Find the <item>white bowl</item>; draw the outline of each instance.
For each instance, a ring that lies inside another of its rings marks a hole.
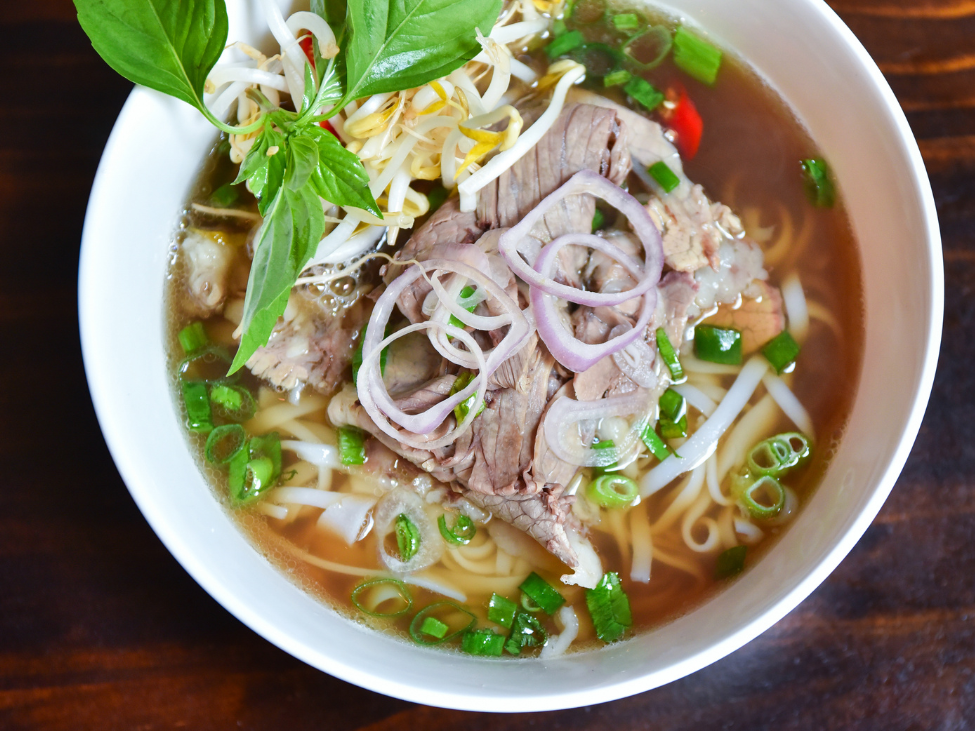
[[[721,44],[737,50],[791,104],[833,166],[852,219],[863,262],[866,320],[863,374],[848,429],[820,488],[778,545],[757,566],[709,602],[672,623],[620,644],[551,661],[489,661],[415,647],[352,623],[305,594],[250,547],[212,495],[191,456],[173,405],[164,359],[164,279],[178,214],[214,134],[211,127],[186,105],[138,87],[130,96],[107,144],[92,191],[84,232],[80,274],[80,314],[84,356],[91,392],[105,438],[125,482],[152,527],[181,564],[215,599],[262,636],[313,666],[357,685],[415,702],[478,711],[534,711],[572,707],[612,700],[666,684],[721,658],[767,629],[804,599],[843,559],[876,515],[908,456],[928,398],[938,357],[943,307],[943,269],[935,204],[918,149],[894,95],[861,44],[822,0],[671,0],[670,9],[703,25]],[[231,39],[262,40],[254,2],[230,0]]]

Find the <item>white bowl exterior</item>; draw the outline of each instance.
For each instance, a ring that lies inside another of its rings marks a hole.
[[[806,597],[852,548],[879,510],[910,451],[928,398],[938,356],[943,306],[943,277],[940,241],[933,198],[918,149],[894,96],[859,42],[822,0],[674,0],[668,7],[705,27],[720,44],[736,49],[789,102],[833,165],[850,213],[863,260],[867,335],[862,378],[847,433],[819,490],[775,549],[725,591],[681,619],[622,644],[545,663],[489,661],[415,647],[350,622],[302,592],[250,547],[215,499],[190,454],[174,408],[164,358],[164,279],[179,210],[213,137],[212,128],[184,104],[143,89],[133,91],[108,142],[93,188],[84,233],[80,275],[80,311],[84,356],[92,395],[105,437],[126,484],[150,524],[176,558],[211,595],[254,630],[298,658],[340,678],[383,693],[426,704],[482,711],[536,711],[604,702],[662,685],[723,657],[769,627]],[[256,14],[243,0],[230,0],[231,38],[260,39]]]

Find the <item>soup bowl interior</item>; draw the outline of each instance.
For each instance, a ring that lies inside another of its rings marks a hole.
[[[251,547],[210,491],[192,456],[176,412],[164,352],[164,284],[179,212],[215,133],[188,105],[137,88],[124,107],[107,146],[93,188],[84,233],[80,278],[80,311],[84,356],[91,391],[104,435],[125,482],[149,523],[180,563],[221,604],[261,635],[312,666],[372,690],[427,704],[483,711],[540,710],[578,706],[620,698],[670,682],[728,654],[772,625],[811,592],[852,548],[886,499],[915,438],[931,386],[939,346],[943,298],[940,242],[932,195],[915,141],[890,89],[858,41],[821,0],[681,0],[656,5],[703,26],[720,45],[737,50],[794,109],[833,166],[851,218],[863,261],[866,339],[861,380],[846,432],[821,486],[777,545],[751,570],[705,604],[666,625],[622,643],[545,662],[488,660],[416,647],[349,621],[299,589]],[[260,43],[264,33],[255,1],[230,0],[231,38]]]

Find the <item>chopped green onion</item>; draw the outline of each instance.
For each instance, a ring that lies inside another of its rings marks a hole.
[[[419,633],[441,640],[445,637],[449,628],[447,624],[431,616],[426,616],[419,629]]]
[[[247,436],[243,427],[238,424],[230,424],[216,427],[208,436],[204,451],[206,460],[212,464],[221,465],[227,464],[243,450],[247,442]]]
[[[250,391],[242,387],[223,384],[216,384],[210,387],[210,398],[212,403],[230,419],[236,421],[245,421],[253,417],[257,409],[257,405]]]
[[[613,440],[606,439],[592,443],[591,445],[591,449],[598,450],[604,450],[615,449],[615,444]],[[618,466],[618,461],[615,461],[607,465],[594,467],[592,467],[594,474],[600,474],[611,471]]]
[[[683,25],[677,29],[674,39],[674,64],[694,78],[709,85],[714,85],[722,60],[722,53],[720,49],[689,31]]]
[[[618,69],[603,77],[603,81],[604,87],[611,87],[626,84],[632,77],[631,73],[624,69]]]
[[[511,600],[494,593],[488,603],[488,620],[506,628],[511,628],[518,608],[517,604]]]
[[[249,458],[249,448],[238,452],[229,462],[228,486],[232,502],[238,506],[244,505],[255,501],[275,485],[274,465],[270,457]]]
[[[695,329],[694,345],[695,355],[702,360],[721,364],[738,365],[742,363],[742,337],[738,330],[722,328],[710,325],[698,325]]]
[[[449,196],[449,191],[441,185],[435,185],[426,194],[429,204],[428,214],[434,213],[445,201]]]
[[[599,477],[590,484],[587,490],[588,497],[597,504],[603,507],[612,509],[628,507],[639,494],[639,488],[635,481],[621,474],[611,474]]]
[[[536,613],[542,611],[542,607],[537,604],[526,594],[522,592],[520,600],[521,607],[526,611],[532,613]]]
[[[783,486],[773,477],[766,475],[760,477],[740,492],[739,499],[751,516],[760,519],[770,518],[779,513],[785,503],[785,494]]]
[[[686,402],[683,396],[672,389],[668,388],[664,392],[659,399],[658,404],[662,415],[672,420],[679,420],[686,412]]]
[[[664,161],[659,161],[648,168],[648,172],[661,187],[665,193],[670,193],[680,185],[680,179],[670,168]]]
[[[454,409],[455,418],[459,422],[466,418],[470,410],[474,405],[478,395],[474,393],[464,401],[457,405]],[[454,395],[463,390],[474,380],[475,376],[473,372],[467,371],[457,377],[450,391],[450,395]],[[484,404],[482,400],[475,416],[480,415],[484,409]]]
[[[424,645],[436,645],[450,641],[469,629],[476,623],[476,617],[469,610],[450,601],[442,600],[429,605],[417,613],[411,622],[409,630],[410,636],[418,643]]]
[[[362,430],[355,427],[347,426],[341,426],[338,431],[338,448],[340,460],[343,465],[359,465],[364,464],[366,460],[365,443],[365,434]]]
[[[356,608],[369,616],[385,618],[397,617],[407,613],[412,607],[413,599],[409,590],[403,582],[397,579],[381,577],[363,581],[354,588],[351,594],[351,601]],[[379,611],[379,608],[390,601],[394,602],[393,608],[389,611]],[[368,608],[363,601],[371,602]]]
[[[208,433],[213,430],[212,413],[206,383],[202,381],[184,381],[180,384],[187,415],[187,425],[190,430],[199,433]]]
[[[750,450],[747,456],[748,471],[756,475],[778,477],[785,473],[793,465],[791,446],[775,437],[762,441]]]
[[[658,427],[660,431],[660,435],[665,439],[672,439],[683,438],[687,436],[687,418],[685,414],[677,421],[666,418],[661,418],[658,423]]]
[[[467,630],[463,635],[461,648],[463,652],[477,656],[502,656],[506,638],[490,629]]]
[[[218,361],[222,361],[229,366],[232,360],[228,351],[221,346],[209,345],[193,352],[181,361],[177,369],[177,373],[182,377],[186,374],[190,367],[194,364],[214,364]],[[227,369],[222,369],[225,374]]]
[[[634,13],[622,13],[612,16],[612,22],[616,29],[622,31],[629,31],[637,29],[641,23],[638,15]]]
[[[642,433],[641,437],[648,450],[659,460],[662,461],[669,457],[672,453],[670,449],[656,432],[652,426],[648,424]]]
[[[664,328],[661,327],[656,330],[656,340],[658,351],[669,370],[674,381],[677,382],[684,380],[684,372],[680,363],[677,353],[670,340]]]
[[[226,184],[219,187],[211,194],[210,201],[216,206],[222,208],[227,208],[233,205],[239,198],[239,192],[236,186],[230,184]]]
[[[419,550],[421,542],[421,538],[419,530],[406,514],[399,514],[395,521],[395,530],[400,561],[406,562],[413,558]]]
[[[625,60],[625,56],[615,48],[602,43],[586,43],[573,49],[570,55],[572,59],[586,67],[587,76],[595,78],[605,77],[620,67]]]
[[[186,355],[192,354],[209,344],[209,340],[206,332],[203,323],[199,321],[195,321],[181,330],[178,334],[178,339],[183,350]]]
[[[540,576],[533,571],[522,583],[519,588],[544,611],[550,615],[559,609],[565,602],[565,598],[554,588]]]
[[[649,111],[654,110],[665,98],[664,94],[658,90],[648,82],[639,77],[633,77],[624,87],[625,92]]]
[[[605,215],[598,207],[595,211],[592,222],[592,232],[594,233],[599,230],[604,226],[605,222]]]
[[[835,188],[831,178],[829,167],[824,159],[819,158],[815,159],[806,159],[801,161],[804,179],[804,185],[807,197],[812,205],[818,207],[832,207],[835,202]]]
[[[763,354],[779,375],[788,367],[794,363],[800,351],[799,345],[787,330],[784,330],[767,343],[762,349]]]
[[[250,460],[265,457],[269,458],[272,462],[273,468],[272,478],[276,481],[281,474],[282,462],[282,454],[280,438],[277,432],[272,432],[266,435],[253,437],[248,444],[248,452]]]
[[[786,443],[792,452],[793,466],[800,466],[806,462],[811,455],[812,448],[808,440],[804,435],[796,432],[778,434],[776,438]]]
[[[552,33],[553,37],[557,37],[563,35],[567,31],[567,27],[565,21],[559,17],[558,19],[554,20],[552,26]]]
[[[741,545],[727,549],[718,556],[715,568],[715,579],[722,579],[727,578],[739,574],[743,569],[747,551],[747,546]]]
[[[672,36],[668,29],[662,26],[653,26],[644,32],[631,38],[627,41],[622,50],[627,62],[639,70],[644,71],[650,70],[658,66],[666,57],[670,51],[673,43]]]
[[[632,616],[628,598],[621,588],[619,577],[615,572],[607,572],[594,589],[586,590],[586,602],[597,635],[603,642],[613,642],[621,639],[632,624]]]
[[[565,54],[582,45],[584,41],[583,34],[579,31],[570,31],[554,38],[545,50],[550,59],[554,59]]]
[[[442,514],[438,519],[438,526],[441,534],[445,541],[454,545],[467,545],[472,540],[476,533],[476,527],[473,521],[467,516],[462,514],[457,516],[453,528],[448,528],[446,521],[446,514]]]
[[[463,288],[460,293],[460,298],[464,299],[469,298],[476,292],[475,288],[468,285]],[[449,324],[463,330],[466,326],[460,319],[453,315],[450,315]],[[468,312],[473,312],[477,305],[475,305],[465,308]]]
[[[519,655],[523,648],[544,645],[546,634],[539,620],[531,614],[519,612],[515,617],[508,637],[504,646],[511,655]]]
[[[363,361],[362,349],[368,325],[364,325],[359,335],[359,341],[358,346],[353,355],[352,362],[353,382],[357,381],[357,375]],[[381,375],[384,375],[387,362],[389,347],[383,349],[380,355],[380,365]],[[388,324],[385,333],[387,338],[391,333]]]

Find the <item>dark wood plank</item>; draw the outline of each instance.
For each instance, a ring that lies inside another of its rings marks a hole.
[[[207,596],[170,557],[140,516],[114,469],[95,422],[81,367],[75,306],[78,245],[88,192],[101,149],[130,86],[101,63],[76,25],[70,0],[6,3],[0,14],[0,64],[6,71],[0,114],[0,231],[4,267],[0,267],[0,417],[0,475],[0,729],[282,729],[519,729],[740,728],[975,729],[975,434],[971,419],[975,398],[975,106],[975,0],[837,0],[831,3],[878,61],[908,114],[934,185],[948,265],[945,340],[930,408],[905,471],[879,517],[844,563],[808,600],[769,632],[723,661],[665,688],[604,706],[556,713],[500,718],[420,707],[369,693],[310,669],[253,634]]]

